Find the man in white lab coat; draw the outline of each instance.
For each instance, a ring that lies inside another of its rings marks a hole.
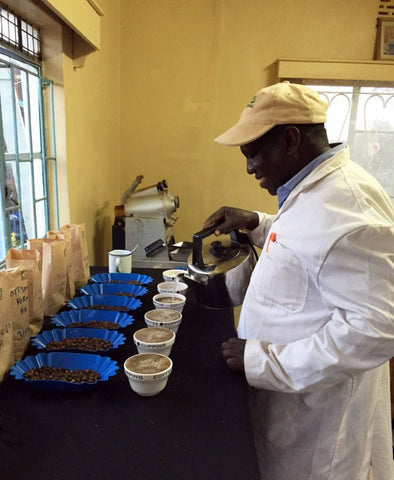
[[[345,145],[329,146],[324,126],[327,105],[315,91],[303,86],[284,82],[258,91],[244,110],[238,123],[218,137],[216,141],[225,145],[239,146],[247,161],[247,173],[255,175],[261,187],[278,196],[279,208],[277,215],[270,215],[223,206],[206,220],[204,227],[222,221],[215,234],[228,233],[235,228],[244,229],[256,245],[263,249],[252,276],[242,307],[237,336],[223,343],[223,354],[230,369],[244,372],[251,391],[250,405],[261,478],[269,480],[394,480],[391,432],[389,369],[388,361],[394,354],[394,211],[390,200],[376,180],[349,158],[349,150]]]

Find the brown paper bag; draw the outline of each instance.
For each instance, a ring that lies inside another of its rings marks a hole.
[[[67,271],[66,294],[66,301],[67,301],[75,297],[75,280],[73,260],[72,243],[72,234],[71,230],[67,231],[48,231],[47,236],[50,239],[55,239],[66,240],[66,247],[65,260]]]
[[[23,266],[9,269],[0,270],[0,289],[1,293],[0,306],[0,318],[6,322],[12,322],[13,341],[12,352],[12,363],[17,361],[22,358],[30,340],[29,314],[28,293],[28,276],[27,271]],[[1,366],[9,368],[9,359]]]
[[[1,313],[3,309],[1,299],[0,297],[0,383],[2,382],[5,376],[9,369],[14,363],[13,342],[13,334],[12,323],[11,319],[7,316]]]
[[[40,253],[36,250],[32,250],[12,248],[8,250],[6,258],[6,268],[14,268],[20,266],[26,268],[28,277],[29,297],[28,295],[29,313],[29,318],[31,334],[33,336],[40,332],[42,328],[44,315],[43,310],[42,283],[42,275]]]
[[[13,338],[12,319],[7,313],[9,299],[5,291],[6,283],[3,279],[4,275],[4,271],[0,271],[0,382],[2,382],[7,372],[14,362]]]
[[[60,308],[64,306],[66,297],[67,269],[65,259],[67,243],[66,240],[57,240],[44,238],[42,239],[31,239],[27,240],[28,249],[36,249],[41,253],[42,263],[42,288],[44,315],[49,316],[53,316],[58,312]]]
[[[72,235],[72,242],[73,260],[74,270],[75,288],[77,289],[87,284],[90,277],[90,273],[87,242],[85,224],[69,224],[61,227],[59,231],[71,231]]]

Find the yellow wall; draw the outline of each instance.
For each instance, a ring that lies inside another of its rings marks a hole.
[[[120,75],[119,48],[119,0],[104,0],[99,3],[107,14],[103,17],[101,33],[101,49],[86,57],[83,68],[75,68],[71,56],[63,55],[64,94],[66,126],[66,145],[69,203],[69,222],[74,223],[85,223],[88,239],[89,260],[91,265],[107,265],[107,253],[112,247],[111,229],[113,220],[114,206],[120,203],[122,159],[120,155],[120,96],[119,81]],[[66,52],[72,50],[71,32],[66,32],[64,40]]]
[[[167,179],[171,192],[180,196],[181,206],[175,231],[177,240],[190,240],[193,233],[199,230],[204,219],[218,207],[224,204],[276,212],[276,199],[260,189],[254,178],[246,175],[245,162],[238,149],[215,144],[212,139],[234,123],[254,92],[276,80],[273,64],[278,57],[287,58],[369,60],[373,59],[377,0],[363,0],[361,9],[359,0],[191,0],[121,0],[121,67],[120,72],[121,100],[121,122],[120,151],[123,159],[121,185],[123,191],[135,175],[143,173],[147,186],[163,178]]]
[[[69,185],[70,219],[72,223],[86,222],[91,264],[106,264],[106,252],[110,249],[113,208],[138,174],[144,175],[142,186],[148,186],[166,177],[171,193],[180,196],[179,220],[175,228],[176,240],[188,240],[212,211],[223,204],[275,212],[277,200],[261,190],[254,179],[246,174],[244,161],[237,148],[225,147],[215,144],[212,139],[237,120],[241,110],[256,90],[275,81],[275,69],[272,65],[277,58],[295,57],[308,59],[369,60],[373,59],[377,0],[358,0],[102,0],[98,1],[105,14],[102,18],[101,50],[88,57],[83,68],[74,71],[71,59],[64,57],[64,75],[68,179]]]

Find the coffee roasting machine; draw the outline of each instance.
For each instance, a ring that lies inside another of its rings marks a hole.
[[[127,249],[132,250],[137,244],[138,246],[133,255],[133,267],[148,268],[166,268],[185,267],[191,248],[184,242],[175,245],[174,226],[178,218],[174,215],[179,206],[179,197],[169,193],[166,180],[161,180],[156,184],[137,190],[144,177],[140,174],[122,196],[121,205],[115,207],[115,218],[112,230],[112,241],[114,249]]]

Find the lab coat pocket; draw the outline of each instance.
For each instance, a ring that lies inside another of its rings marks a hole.
[[[257,439],[280,448],[285,448],[293,443],[298,432],[297,422],[302,396],[298,394],[288,394],[260,389],[255,390],[250,390],[249,397],[249,403],[252,423],[254,427]]]
[[[264,250],[260,260],[261,264],[261,268],[255,270],[255,275],[253,285],[255,295],[260,301],[274,305],[287,311],[293,313],[300,312],[304,307],[306,299],[308,287],[308,277],[307,272],[293,252],[276,241],[270,243],[268,251]]]

